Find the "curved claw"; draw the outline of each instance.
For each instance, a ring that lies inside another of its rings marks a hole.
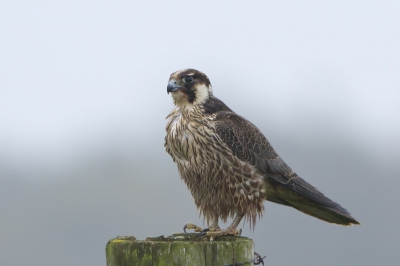
[[[203,229],[191,223],[186,223],[184,227],[183,228],[184,232],[187,233],[186,231],[187,229],[191,229],[195,231],[196,232],[201,232]]]
[[[202,230],[199,235],[198,238],[199,239],[207,234],[208,230],[209,231],[211,230],[208,228],[206,228]]]

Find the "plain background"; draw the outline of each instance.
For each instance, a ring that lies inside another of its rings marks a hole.
[[[173,106],[171,97],[165,92],[169,75],[176,70],[189,67],[201,70],[209,76],[216,95],[235,111],[250,120],[262,130],[277,151],[298,174],[350,211],[363,226],[344,227],[328,224],[289,208],[266,202],[264,217],[258,222],[254,232],[242,222],[243,234],[254,239],[257,253],[267,256],[265,265],[397,265],[400,261],[400,213],[399,208],[400,136],[400,1],[84,1],[41,1],[0,1],[0,265],[105,265],[105,246],[108,240],[119,235],[133,235],[140,239],[181,231],[186,221],[203,225],[190,194],[178,175],[176,167],[164,150],[165,118]]]

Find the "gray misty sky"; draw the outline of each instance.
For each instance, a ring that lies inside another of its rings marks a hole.
[[[284,159],[299,175],[349,210],[364,225],[346,228],[325,223],[289,208],[266,202],[264,217],[258,222],[254,232],[243,223],[244,234],[254,239],[257,252],[267,256],[266,265],[394,265],[399,262],[400,180],[400,1],[73,1],[40,1],[0,1],[0,245],[0,265],[105,265],[104,249],[108,240],[118,235],[133,235],[139,238],[179,232],[186,221],[202,224],[192,198],[163,147],[165,118],[172,108],[172,99],[165,91],[169,75],[179,69],[191,67],[205,72],[211,80],[215,94],[231,108],[257,125]]]

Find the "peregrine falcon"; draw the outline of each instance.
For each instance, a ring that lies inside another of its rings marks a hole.
[[[250,122],[233,111],[219,99],[214,96],[209,78],[203,73],[194,69],[182,69],[171,74],[166,92],[171,93],[175,107],[167,117],[166,135],[164,144],[166,151],[177,165],[180,176],[185,182],[193,197],[197,207],[208,223],[209,228],[203,230],[199,226],[188,223],[183,230],[192,229],[212,238],[223,235],[237,235],[241,233],[236,228],[244,216],[251,226],[255,226],[256,218],[262,216],[264,209],[263,202],[266,200],[292,207],[302,212],[328,222],[346,226],[360,223],[356,220],[341,206],[328,198],[317,189],[298,176],[279,156],[259,129]],[[234,218],[232,223],[226,230],[221,230],[217,223],[220,218],[225,223],[228,217]]]

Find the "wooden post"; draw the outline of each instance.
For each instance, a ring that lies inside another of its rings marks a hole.
[[[191,233],[189,234],[176,234],[166,237],[162,236],[153,238],[149,237],[144,241],[136,240],[136,237],[118,237],[109,241],[106,247],[106,254],[107,266],[166,266],[170,265],[177,266],[209,266],[240,265],[255,265],[251,262],[254,257],[254,244],[252,240],[245,237],[233,237],[227,236],[219,237],[214,241],[211,242],[205,238],[198,240],[198,234]]]

